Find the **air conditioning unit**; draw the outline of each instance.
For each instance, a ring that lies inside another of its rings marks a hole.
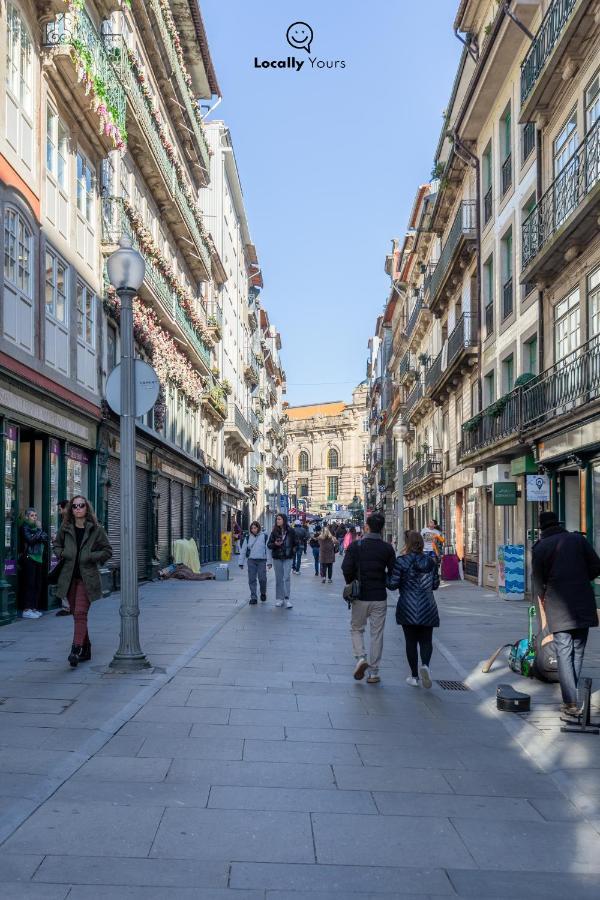
[[[511,475],[510,464],[497,464],[486,469],[486,481],[487,485],[493,485],[494,483],[512,481],[516,480]]]

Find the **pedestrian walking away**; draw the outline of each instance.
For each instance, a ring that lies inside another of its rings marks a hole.
[[[57,510],[60,521],[60,526],[64,523],[68,514],[69,506],[69,501],[65,499],[60,501],[57,506]],[[56,613],[56,617],[71,615],[68,599],[65,595],[64,597],[60,598],[61,602],[61,608]]]
[[[335,530],[334,534],[337,541],[339,550],[340,556],[344,556],[343,555],[345,548],[344,541],[347,533],[347,529],[342,522]]]
[[[358,540],[357,528],[351,525],[344,537],[342,544],[344,553],[354,541]]]
[[[432,639],[433,628],[439,626],[439,614],[433,591],[439,589],[440,579],[435,554],[429,554],[424,551],[424,541],[422,535],[415,531],[407,531],[406,536],[406,544],[401,554],[397,558],[388,584],[389,590],[400,590],[396,610],[396,622],[403,627],[406,646],[406,652],[411,674],[406,680],[409,685],[417,687],[421,684],[427,689],[432,685],[429,665],[431,660],[433,645]],[[419,667],[419,654],[421,662]]]
[[[579,715],[581,705],[578,689],[589,628],[598,626],[598,613],[591,581],[600,575],[600,558],[584,536],[576,532],[569,532],[561,526],[555,512],[542,512],[539,518],[541,536],[532,548],[532,572],[534,589],[547,620],[549,631],[553,633],[557,654],[559,679],[563,702],[562,711],[568,715]]]
[[[430,519],[427,526],[420,531],[424,542],[424,552],[438,560],[443,556],[443,546],[445,541],[438,524],[435,519]]]
[[[239,565],[242,570],[246,561],[248,566],[248,580],[250,591],[250,605],[257,605],[257,579],[260,589],[260,598],[263,603],[267,600],[267,569],[272,569],[272,553],[268,546],[267,537],[258,520],[250,524],[249,535],[244,540],[241,547],[241,556],[243,561]]]
[[[275,521],[275,525],[269,538],[267,545],[272,554],[273,565],[276,581],[276,606],[281,607],[285,605],[287,609],[291,609],[293,605],[290,599],[291,581],[291,569],[298,543],[296,532],[289,526],[287,516],[283,514],[278,514]]]
[[[330,530],[326,525],[318,538],[319,542],[320,572],[323,585],[328,578],[329,583],[332,583],[333,566],[336,550],[338,545],[336,539]]]
[[[387,611],[387,600],[386,583],[392,573],[396,558],[393,547],[383,539],[382,533],[385,523],[384,517],[378,513],[374,513],[367,518],[363,539],[350,544],[342,563],[342,572],[347,585],[357,579],[360,583],[360,598],[353,601],[351,607],[351,637],[356,663],[353,676],[357,680],[362,680],[368,670],[367,682],[373,685],[380,682],[379,669],[382,657],[384,630]],[[364,633],[368,622],[370,629],[370,645],[368,656],[365,648]]]
[[[78,495],[71,499],[65,520],[53,543],[54,555],[63,561],[56,590],[59,596],[67,596],[74,621],[73,641],[68,660],[72,667],[91,659],[91,644],[88,631],[88,614],[91,603],[102,596],[101,580],[99,569],[112,555],[112,549],[104,528],[99,524],[91,505],[85,497]]]
[[[315,577],[319,577],[319,569],[320,551],[319,536],[321,533],[321,528],[317,526],[309,542],[312,551],[314,564],[314,573]]]
[[[308,533],[301,520],[297,519],[294,523],[294,530],[298,541],[295,552],[292,566],[292,570],[297,574],[300,574],[301,563],[302,555],[306,553],[307,547]]]
[[[37,619],[43,614],[39,609],[42,587],[43,557],[48,537],[39,522],[37,511],[33,508],[28,508],[25,512],[20,529],[21,550],[20,559],[20,577],[19,584],[21,596],[20,600],[23,609],[22,617],[26,619]]]

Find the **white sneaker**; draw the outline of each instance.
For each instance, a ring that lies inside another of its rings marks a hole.
[[[278,599],[277,601],[276,599],[275,606],[278,607],[282,607],[283,605],[283,600]]]
[[[425,665],[421,665],[420,670],[420,677],[422,684],[424,688],[429,689],[432,687],[432,682],[429,667]]]
[[[22,618],[29,619],[37,619],[38,617],[37,612],[31,609],[25,609],[22,614]]]
[[[411,676],[406,678],[406,683],[411,686],[416,687],[420,686],[419,685],[419,679]]]
[[[289,599],[286,599],[285,604],[286,608],[288,609],[292,609],[293,607],[293,605]]]
[[[36,618],[39,618],[43,616],[43,614],[42,612],[38,610],[34,610],[33,612],[35,613]]]
[[[361,657],[357,662],[354,671],[353,676],[355,680],[362,680],[368,668],[368,663],[365,657]]]

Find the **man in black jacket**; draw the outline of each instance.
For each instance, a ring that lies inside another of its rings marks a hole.
[[[598,625],[598,613],[591,581],[600,575],[600,559],[591,545],[582,534],[567,531],[560,526],[556,514],[552,512],[543,512],[540,516],[541,539],[534,545],[532,553],[532,569],[534,588],[547,618],[549,631],[553,633],[558,659],[558,672],[563,700],[563,712],[573,716],[579,713],[578,686],[589,629]]]
[[[395,552],[391,544],[384,541],[382,536],[385,520],[381,514],[375,513],[368,517],[363,539],[349,545],[342,564],[342,572],[347,584],[359,578],[361,586],[361,597],[352,603],[351,631],[354,654],[357,662],[354,671],[354,678],[360,681],[364,676],[369,669],[367,682],[371,684],[379,683],[380,679],[378,670],[382,655],[384,630],[387,608],[386,581],[392,572],[396,559]],[[370,625],[370,663],[367,659],[364,640],[364,632],[368,621]]]

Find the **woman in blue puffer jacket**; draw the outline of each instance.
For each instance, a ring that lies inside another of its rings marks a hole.
[[[433,558],[425,554],[423,538],[418,532],[410,531],[406,533],[405,547],[402,554],[398,556],[387,589],[400,591],[396,611],[396,622],[403,627],[406,644],[406,653],[412,675],[406,679],[409,685],[418,687],[420,683],[426,688],[430,688],[432,683],[429,667],[433,648],[432,639],[433,628],[439,626],[439,614],[433,591],[438,589],[440,582],[437,563]],[[419,651],[422,664],[419,669]]]

